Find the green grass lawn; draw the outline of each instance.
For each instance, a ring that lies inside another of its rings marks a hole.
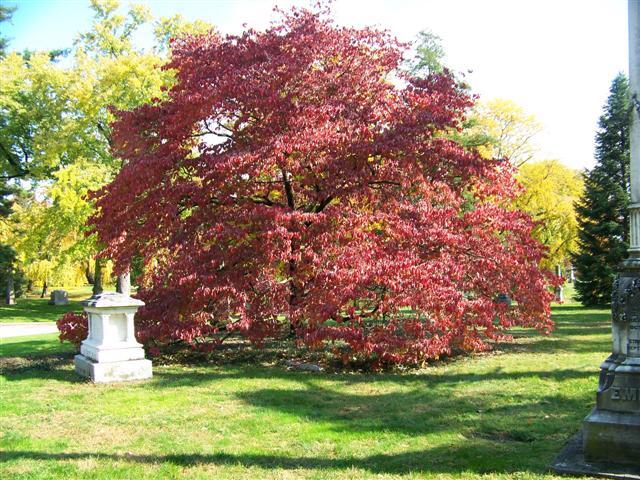
[[[610,340],[609,311],[588,310],[570,302],[554,308],[557,330],[548,338],[528,331],[518,331],[516,343],[498,346],[495,352],[438,364],[420,371],[401,374],[319,373],[288,371],[276,361],[252,364],[156,365],[152,381],[97,386],[82,380],[73,372],[71,347],[59,344],[55,335],[10,339],[0,345],[0,478],[51,478],[112,479],[116,478],[299,479],[425,478],[552,479],[548,465],[594,405],[599,362],[608,354]]]
[[[57,306],[48,304],[48,298],[43,299],[39,298],[39,294],[32,294],[25,297],[17,299],[15,305],[0,305],[0,323],[52,322],[57,320],[60,316],[69,311],[82,311],[81,301],[91,296],[91,286],[83,286],[81,287],[64,287],[68,292],[70,301],[68,305],[61,305]],[[49,290],[55,290],[57,286]]]

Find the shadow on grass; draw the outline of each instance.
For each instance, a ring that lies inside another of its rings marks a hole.
[[[560,446],[590,408],[591,395],[533,394],[525,388],[514,389],[518,381],[528,378],[551,378],[558,380],[588,377],[590,373],[569,370],[507,373],[499,369],[483,374],[404,375],[333,375],[329,377],[300,372],[290,372],[264,368],[244,367],[218,373],[190,372],[186,374],[159,372],[151,383],[141,384],[140,389],[170,389],[176,395],[175,387],[231,379],[263,379],[284,386],[233,390],[233,396],[245,404],[253,422],[262,417],[266,429],[281,417],[264,415],[267,411],[318,425],[318,440],[335,431],[334,442],[346,435],[366,438],[399,434],[409,438],[424,436],[418,451],[368,455],[347,455],[337,458],[244,452],[206,454],[184,453],[145,455],[92,452],[68,453],[4,450],[1,461],[10,462],[22,460],[49,461],[97,460],[106,462],[141,463],[152,465],[167,463],[185,467],[209,464],[288,470],[303,469],[346,471],[355,468],[378,474],[405,474],[413,472],[452,473],[508,473],[522,471],[543,473]],[[375,392],[387,382],[403,382],[401,390]],[[340,390],[340,383],[363,383],[356,392]],[[489,389],[475,382],[500,381]],[[439,443],[429,446],[430,435]],[[235,428],[243,429],[242,419]],[[154,436],[153,427],[147,434]]]
[[[348,384],[369,383],[373,381],[390,382],[397,384],[414,385],[418,387],[427,386],[432,389],[454,385],[460,383],[470,383],[509,380],[534,379],[547,379],[557,381],[597,377],[599,371],[596,364],[592,371],[581,371],[573,369],[561,369],[528,371],[504,371],[498,368],[486,373],[479,373],[459,374],[455,373],[439,374],[422,373],[413,375],[387,373],[367,374],[336,374],[329,376],[313,373],[290,371],[269,367],[240,367],[223,373],[207,371],[203,372],[191,371],[187,373],[175,373],[167,371],[154,371],[153,388],[169,388],[197,386],[204,383],[216,382],[228,379],[272,379],[311,382],[318,378]]]
[[[31,379],[40,379],[61,381],[71,383],[79,383],[87,381],[76,374],[72,367],[75,353],[71,352],[54,355],[27,357],[4,357],[0,358],[0,374],[8,381],[19,381]]]
[[[110,454],[95,452],[69,453],[45,453],[33,451],[5,451],[0,462],[9,462],[23,459],[41,461],[99,460],[108,462],[139,463],[154,465],[167,463],[182,467],[198,466],[203,464],[237,466],[245,468],[260,468],[264,469],[342,471],[356,469],[367,471],[373,474],[407,474],[415,472],[454,473],[511,473],[525,470],[540,473],[546,472],[546,467],[532,467],[528,462],[530,445],[526,444],[515,450],[510,448],[508,458],[501,458],[505,451],[498,445],[485,442],[470,443],[436,447],[429,449],[396,454],[380,454],[358,457],[333,458],[306,456],[294,456],[242,453],[227,453],[201,454],[195,453],[160,455]]]
[[[611,320],[611,313],[610,309],[604,308],[586,308],[580,305],[573,304],[571,305],[566,305],[554,306],[552,309],[552,317],[557,325],[561,325],[572,324],[578,327],[590,328],[595,323],[600,323],[603,325],[610,324]]]
[[[606,353],[610,348],[611,341],[603,337],[590,339],[579,338],[567,339],[569,338],[545,337],[540,337],[518,336],[517,339],[526,339],[524,342],[500,343],[497,348],[500,351],[507,353],[565,353],[578,354],[591,353],[599,351],[603,351],[603,359],[608,354]]]
[[[498,367],[488,371],[466,373],[429,371],[414,375],[388,373],[372,374],[321,374],[286,370],[276,367],[257,367],[244,364],[220,367],[207,365],[194,366],[182,371],[169,367],[159,367],[154,372],[154,379],[131,388],[163,394],[189,395],[193,387],[232,379],[265,381],[247,384],[252,388],[232,388],[230,394],[242,403],[250,414],[247,421],[268,425],[282,421],[280,415],[315,424],[312,435],[319,440],[335,432],[338,439],[354,434],[361,438],[382,438],[389,433],[408,438],[421,438],[416,450],[399,453],[386,453],[334,456],[313,456],[313,449],[300,455],[282,453],[224,452],[210,454],[184,453],[145,455],[91,452],[67,453],[10,450],[4,451],[0,462],[92,460],[155,465],[165,463],[185,467],[203,464],[261,469],[343,471],[358,469],[381,475],[406,474],[417,472],[460,474],[510,473],[521,472],[543,473],[563,442],[571,435],[592,406],[597,385],[598,365],[593,365],[593,371],[551,367],[510,371]],[[556,338],[533,336],[520,347],[531,353],[568,349],[573,352],[596,351],[607,337],[599,321],[584,322],[563,319]],[[9,381],[38,377],[81,383],[70,366],[70,358],[51,369],[33,368],[17,371],[6,376]],[[591,378],[594,389],[564,395],[550,391],[553,384]],[[432,432],[438,444],[429,445]],[[242,420],[232,428],[243,428]]]
[[[604,335],[611,335],[611,326],[610,322],[605,324],[591,324],[583,326],[571,326],[557,325],[561,330],[561,336],[570,336],[577,335],[583,337],[583,336]]]
[[[565,326],[569,325],[586,330],[594,327],[599,328],[603,328],[611,324],[611,314],[593,314],[593,316],[597,316],[597,318],[588,321],[584,319],[584,316],[578,313],[572,313],[570,314],[565,314],[554,317],[554,322],[557,329],[559,329]]]
[[[53,355],[70,354],[74,351],[74,347],[68,343],[60,343],[57,338],[53,339],[48,338],[44,339],[23,340],[18,337],[17,341],[11,343],[10,339],[0,341],[0,365],[4,357],[35,358]]]
[[[57,338],[46,338],[29,340],[17,337],[1,341],[0,346],[0,374],[7,380],[17,380],[39,378],[75,382],[69,367],[73,364],[73,358],[76,352],[75,348],[69,343],[60,343]],[[50,335],[45,333],[44,338]]]
[[[316,378],[349,384],[357,384],[379,381],[421,386],[428,382],[430,388],[435,389],[463,383],[527,379],[545,379],[558,381],[593,377],[598,378],[597,364],[592,371],[581,371],[573,369],[557,369],[551,370],[507,372],[497,369],[484,373],[456,374],[434,374],[424,373],[413,375],[387,373],[367,374],[334,374],[330,376],[322,374],[285,370],[278,367],[248,367],[240,366],[225,368],[224,372],[203,367],[205,371],[192,371],[177,373],[155,369],[153,373],[154,377],[148,386],[155,389],[190,387],[232,379],[273,379],[299,381],[311,381]],[[76,382],[80,379],[73,369],[74,352],[37,358],[20,358],[16,357],[0,358],[0,372],[7,381],[20,381],[34,379],[47,379]]]
[[[600,350],[607,353],[610,345],[610,312],[586,310],[579,305],[554,306],[555,331],[549,336],[544,336],[532,329],[514,329],[515,343],[496,343],[496,351],[507,353],[552,353],[556,352],[587,353]],[[257,350],[235,345],[224,345],[219,351],[219,358],[213,357],[211,362],[195,364],[194,369],[185,374],[177,374],[155,369],[154,388],[191,386],[227,378],[251,378],[253,374],[260,378],[298,378],[305,373],[285,371],[280,367],[250,368],[251,363],[281,364],[283,359],[296,354],[296,350],[289,345],[274,344],[268,348]],[[52,343],[49,339],[0,344],[0,371],[9,380],[20,380],[34,378],[43,378],[60,380],[73,378],[74,373],[64,370],[57,372],[55,368],[72,365],[73,347],[69,344]],[[387,380],[397,383],[418,382],[435,382],[442,384],[510,379],[535,378],[561,380],[575,378],[584,378],[597,375],[597,364],[591,373],[569,369],[560,370],[511,372],[494,371],[480,374],[440,375],[423,374],[409,375],[388,373],[368,374],[341,374],[332,376],[332,380],[341,379],[350,383]],[[225,367],[225,373],[211,372],[209,366],[215,370],[215,366]],[[209,369],[206,373],[199,373],[197,366]],[[226,350],[238,350],[235,354],[226,356]],[[454,357],[450,362],[458,360]]]
[[[552,309],[554,313],[557,312],[576,310],[582,310],[588,312],[596,311],[597,312],[604,310],[609,310],[610,306],[605,305],[601,306],[594,306],[586,307],[581,304],[577,302],[568,302],[570,303],[556,304],[552,304]]]
[[[484,439],[500,443],[541,441],[556,434],[559,425],[566,422],[570,423],[576,419],[576,412],[586,412],[585,399],[567,397],[563,395],[542,395],[532,400],[527,392],[512,394],[507,384],[498,385],[495,390],[478,392],[466,385],[458,392],[455,387],[436,389],[433,385],[418,387],[409,392],[395,392],[376,394],[354,394],[323,388],[316,384],[305,390],[295,389],[261,389],[240,392],[236,396],[247,404],[262,410],[269,410],[328,426],[331,431],[350,433],[396,432],[412,436],[437,432],[458,432],[468,438]],[[553,413],[553,420],[544,420],[547,413]]]
[[[63,314],[70,311],[81,311],[83,307],[79,301],[72,300],[66,305],[49,305],[47,299],[30,299],[22,298],[17,300],[14,305],[3,305],[0,311],[0,323],[54,322]]]

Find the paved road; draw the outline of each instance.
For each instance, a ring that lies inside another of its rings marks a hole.
[[[58,332],[55,322],[40,322],[36,323],[12,323],[0,324],[0,339],[22,336],[35,335]]]

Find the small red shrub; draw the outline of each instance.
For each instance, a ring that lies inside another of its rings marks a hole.
[[[68,341],[75,345],[77,347],[79,347],[81,342],[88,336],[88,317],[86,313],[67,312],[55,322],[60,333],[59,338],[61,342]]]

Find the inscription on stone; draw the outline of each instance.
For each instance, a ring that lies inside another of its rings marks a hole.
[[[636,401],[640,400],[640,389],[631,387],[622,388],[618,387],[613,387],[611,393],[610,399],[620,401]]]

